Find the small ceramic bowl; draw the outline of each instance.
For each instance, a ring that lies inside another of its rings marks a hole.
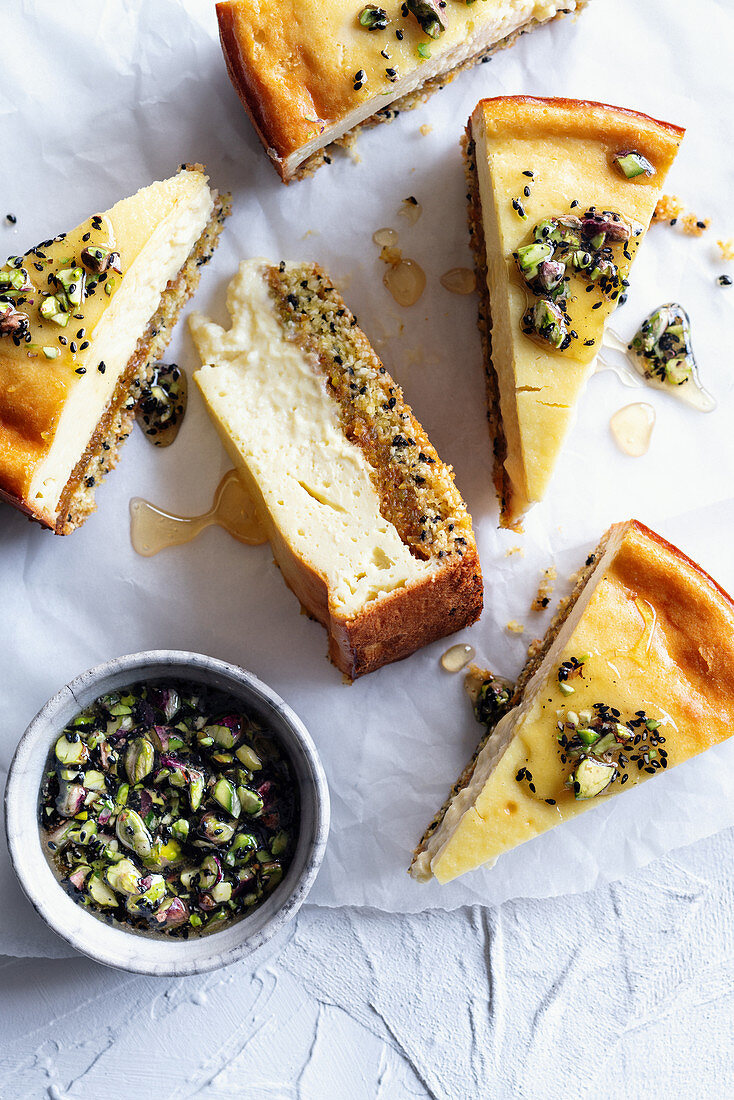
[[[174,651],[152,651],[124,656],[84,672],[51,698],[29,725],[18,746],[8,776],[5,799],[7,840],[13,867],[30,902],[48,925],[74,948],[100,962],[123,970],[156,975],[186,975],[223,967],[252,953],[278,932],[298,911],[313,883],[324,854],[329,826],[329,793],[323,769],[309,733],[291,708],[259,679],[238,667],[204,655]],[[275,735],[289,760],[300,789],[300,831],[296,852],[284,879],[262,905],[251,914],[217,932],[185,940],[151,937],[108,924],[77,904],[58,883],[42,849],[38,821],[39,793],[50,748],[66,724],[82,709],[102,695],[138,681],[170,677],[193,681],[231,693]]]

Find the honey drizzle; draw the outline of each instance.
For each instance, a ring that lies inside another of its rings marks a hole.
[[[166,512],[138,496],[130,501],[131,526],[130,530],[131,542],[136,552],[143,556],[152,556],[166,548],[185,544],[191,541],[204,529],[213,525],[221,526],[237,540],[248,545],[261,545],[269,540],[258,518],[254,504],[235,470],[230,470],[224,475],[215,492],[212,508],[206,513],[196,516],[182,516]]]

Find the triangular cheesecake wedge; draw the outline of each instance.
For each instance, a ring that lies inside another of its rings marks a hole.
[[[518,845],[729,738],[734,732],[734,602],[702,569],[673,546],[635,520],[612,526],[586,567],[568,603],[555,619],[539,651],[532,655],[515,690],[488,677],[481,687],[476,714],[487,723],[490,731],[416,850],[410,873],[420,881],[434,877],[442,883],[489,862]]]
[[[94,214],[74,230],[45,241],[0,267],[0,496],[58,534],[70,534],[94,509],[94,491],[101,478],[116,464],[119,444],[129,435],[137,402],[153,363],[167,346],[180,310],[198,285],[201,266],[212,256],[226,211],[222,200],[210,188],[202,166],[184,166],[175,177],[147,186],[103,213]]]
[[[469,222],[480,291],[479,325],[484,344],[490,422],[494,436],[496,485],[500,499],[502,526],[517,528],[527,507],[543,498],[601,343],[605,322],[625,291],[630,265],[650,222],[666,176],[684,133],[680,128],[625,109],[584,101],[518,96],[482,100],[468,121],[466,150],[469,191]]]

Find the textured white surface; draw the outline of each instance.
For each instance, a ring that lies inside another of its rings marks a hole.
[[[386,1100],[526,1100],[694,1100],[725,1100],[733,1095],[734,933],[732,923],[734,831],[730,830],[659,861],[622,882],[572,897],[507,903],[499,909],[476,907],[403,916],[366,910],[305,908],[278,949],[216,974],[173,981],[122,975],[81,959],[0,961],[0,1097],[16,1100]]]

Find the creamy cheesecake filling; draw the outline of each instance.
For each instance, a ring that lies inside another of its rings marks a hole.
[[[471,812],[485,785],[495,771],[544,687],[550,674],[555,675],[562,654],[583,615],[596,588],[595,577],[601,577],[617,553],[624,537],[624,526],[620,524],[620,529],[610,538],[586,584],[570,611],[543,660],[525,688],[520,703],[500,720],[477,758],[470,782],[455,795],[448,807],[441,823],[429,839],[424,850],[416,859],[411,869],[411,876],[422,883],[431,879],[465,814]],[[485,866],[492,866],[496,860],[492,860]]]
[[[60,498],[78,462],[112,399],[118,383],[150,319],[157,310],[161,296],[169,281],[177,275],[208,222],[213,210],[213,197],[203,175],[200,187],[177,202],[170,215],[160,223],[124,274],[119,287],[88,339],[90,344],[86,353],[77,354],[77,361],[87,370],[73,385],[62,410],[49,451],[35,471],[27,498],[53,522],[58,513]],[[101,374],[97,368],[100,361],[105,362],[105,372]]]
[[[468,23],[454,22],[436,41],[428,39],[431,57],[423,61],[417,58],[417,63],[394,82],[386,82],[379,95],[370,97],[319,133],[309,142],[284,159],[286,175],[291,176],[305,160],[318,150],[342,137],[380,110],[384,110],[397,100],[410,95],[429,81],[460,66],[472,58],[483,53],[533,20],[540,23],[550,20],[562,9],[569,12],[576,10],[577,0],[497,0],[490,6],[485,1],[473,9],[474,18]],[[402,67],[397,57],[392,55],[391,60],[399,73]],[[354,19],[350,8],[348,19]]]
[[[191,330],[204,366],[194,376],[249,485],[254,487],[272,524],[294,552],[322,577],[328,589],[330,610],[349,620],[373,600],[425,578],[434,568],[431,563],[414,558],[393,525],[383,517],[367,460],[360,448],[347,439],[340,425],[338,407],[316,365],[300,346],[287,338],[266,282],[266,260],[244,261],[228,292],[228,307],[233,323],[228,331],[196,314],[190,318]]]

